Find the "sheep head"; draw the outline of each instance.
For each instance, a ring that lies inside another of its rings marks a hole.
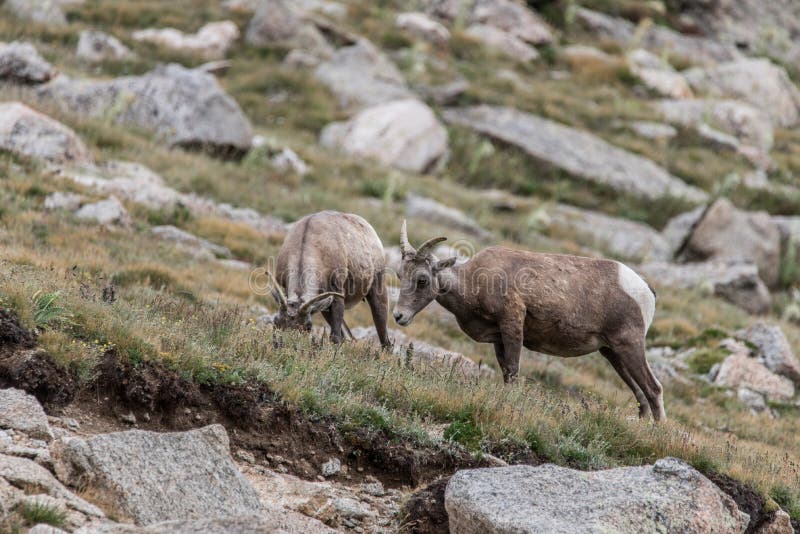
[[[400,244],[402,258],[399,275],[400,281],[400,294],[393,313],[396,322],[403,327],[411,323],[416,314],[433,301],[444,289],[437,275],[442,271],[453,266],[457,258],[453,257],[440,261],[432,253],[434,247],[448,238],[436,237],[426,241],[416,249],[409,243],[407,235],[407,224],[404,219],[401,229]]]

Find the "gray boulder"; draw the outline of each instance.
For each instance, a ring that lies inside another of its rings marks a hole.
[[[376,105],[361,111],[348,121],[341,123],[333,123],[325,127],[320,136],[322,146],[339,149],[351,155],[366,158],[373,158],[384,164],[415,172],[427,172],[446,155],[448,147],[448,133],[428,106],[416,99],[406,99]]]
[[[240,473],[230,457],[228,435],[220,424],[184,432],[162,434],[137,430],[100,435],[87,439],[63,438],[54,442],[51,451],[58,477],[70,486],[83,488],[91,494],[100,496],[121,515],[143,526],[170,520],[212,519],[256,515],[262,510],[257,494],[245,477]]]
[[[774,324],[769,324],[764,321],[757,321],[746,329],[736,332],[737,337],[748,342],[756,347],[757,353],[769,370],[790,379],[800,386],[800,364],[787,338],[779,326]]]
[[[120,524],[109,524],[78,529],[75,534],[242,534],[300,534],[311,533],[330,534],[337,532],[318,521],[302,514],[280,507],[271,507],[257,515],[244,516],[216,519],[203,519],[168,521],[158,523],[142,527]]]
[[[80,35],[76,51],[76,55],[80,58],[92,62],[98,62],[106,60],[113,60],[117,61],[122,60],[132,59],[136,56],[132,51],[115,37],[101,31],[93,30],[83,30]]]
[[[45,468],[33,461],[25,458],[0,454],[0,496],[3,496],[2,482],[5,481],[18,488],[28,488],[38,494],[45,494],[62,501],[71,509],[86,515],[94,517],[104,517],[103,512],[97,507],[72,493],[65,487]]]
[[[666,54],[677,59],[707,65],[713,65],[722,61],[729,61],[743,57],[734,44],[721,44],[714,40],[685,35],[661,25],[652,25],[639,27],[624,19],[611,16],[584,8],[580,8],[575,11],[576,22],[597,37],[615,42],[625,48],[636,46],[646,49],[659,55]]]
[[[794,396],[795,390],[793,382],[787,378],[776,374],[769,370],[760,359],[751,356],[749,348],[743,343],[733,340],[723,340],[722,346],[732,352],[720,365],[713,380],[714,385],[726,387],[736,390],[745,388],[763,395],[770,401],[788,401]]]
[[[678,134],[677,130],[671,125],[657,122],[647,121],[633,121],[627,125],[632,131],[643,138],[661,140],[667,140],[676,137]]]
[[[41,56],[31,43],[15,41],[7,44],[0,44],[0,80],[18,84],[29,84],[33,85],[47,82],[57,74],[57,70]]]
[[[797,124],[800,119],[800,92],[783,68],[774,64],[769,59],[741,59],[705,68],[696,68],[685,71],[684,75],[694,90],[710,97],[742,100],[763,111],[771,118],[774,124],[787,127]]]
[[[205,257],[209,259],[220,258],[231,258],[231,252],[228,248],[211,242],[171,225],[165,225],[161,226],[156,226],[151,229],[152,234],[161,240],[173,242],[190,251],[197,257]]]
[[[74,131],[53,119],[34,110],[24,104],[17,102],[2,102],[0,106],[0,148],[21,156],[52,163],[79,163],[91,161],[91,156],[88,149]]]
[[[450,33],[445,26],[429,17],[425,13],[417,12],[406,12],[398,15],[395,20],[395,26],[401,30],[416,38],[424,40],[440,46],[446,44],[450,38]]]
[[[648,199],[655,199],[671,196],[682,198],[694,202],[701,202],[707,198],[706,193],[669,174],[665,169],[649,160],[616,147],[589,133],[511,108],[481,105],[467,108],[448,108],[443,114],[445,120],[452,124],[467,127],[505,142],[517,146],[539,161],[563,169],[576,177],[608,187],[615,190]]]
[[[697,129],[703,125],[719,130],[733,136],[742,144],[755,147],[765,152],[769,152],[773,143],[773,127],[772,120],[766,113],[755,107],[741,101],[731,100],[695,99],[691,100],[663,100],[655,103],[654,107],[662,116],[665,120],[685,127]]]
[[[101,225],[108,226],[128,226],[132,223],[132,219],[123,205],[116,197],[112,196],[107,199],[92,203],[85,204],[74,213],[77,218],[95,222]]]
[[[48,195],[45,199],[44,204],[44,208],[51,211],[56,210],[63,210],[72,212],[77,211],[85,200],[84,196],[79,194],[68,192],[55,192]]]
[[[766,212],[748,212],[737,209],[727,198],[720,198],[711,205],[696,224],[680,256],[681,261],[729,260],[754,263],[758,266],[761,279],[770,287],[774,287],[778,284],[779,278],[781,251],[781,236],[779,228]]]
[[[2,7],[12,13],[16,17],[26,21],[49,25],[64,25],[68,22],[61,8],[61,3],[57,0],[6,0]]]
[[[670,247],[659,232],[645,224],[607,215],[562,204],[556,204],[545,208],[543,218],[545,231],[552,237],[575,240],[578,244],[607,253],[616,258],[635,262],[650,261],[664,261],[671,258]]]
[[[54,437],[48,423],[47,416],[36,398],[21,390],[12,388],[8,389],[0,389],[0,428],[12,429],[22,432],[32,438],[49,441]]]
[[[691,98],[693,94],[685,78],[672,67],[666,60],[643,49],[635,49],[626,55],[628,65],[632,73],[637,76],[644,86],[656,93],[671,98]]]
[[[406,204],[406,213],[408,217],[423,219],[431,223],[437,224],[463,232],[482,239],[487,239],[492,236],[491,232],[483,228],[471,218],[459,210],[449,207],[432,199],[412,194],[409,193]]]
[[[144,75],[117,78],[109,81],[93,80],[76,80],[61,76],[38,88],[37,93],[40,98],[58,104],[64,111],[92,117],[110,117],[119,124],[132,125],[152,132],[171,146],[209,149],[227,154],[245,152],[250,148],[253,135],[250,123],[234,99],[225,93],[214,76],[198,70],[187,69],[177,64],[170,64],[159,67]]]
[[[406,80],[391,60],[366,39],[360,39],[356,44],[343,47],[336,51],[331,58],[318,66],[314,72],[315,77],[336,96],[342,108],[357,109],[397,100],[413,98],[413,94],[407,85]]]
[[[710,261],[684,264],[677,264],[665,262],[655,262],[638,265],[637,270],[657,285],[687,289],[699,289],[724,299],[752,314],[764,314],[770,311],[772,303],[771,294],[758,274],[758,269],[755,264],[724,261]]]
[[[221,59],[225,57],[229,49],[241,35],[235,23],[231,21],[218,21],[206,24],[192,34],[188,34],[174,28],[149,28],[133,32],[132,38],[137,41],[149,42],[157,45],[187,53],[196,54],[208,59]]]
[[[651,466],[617,468],[594,472],[585,472],[548,464],[535,467],[526,465],[458,471],[449,481],[445,495],[445,505],[448,513],[450,532],[454,534],[536,533],[563,534],[579,532],[592,533],[622,532],[743,533],[749,523],[749,516],[738,509],[734,501],[703,475],[681,460],[665,457]]]
[[[702,218],[707,208],[708,207],[703,205],[695,208],[687,212],[682,213],[670,219],[662,230],[662,236],[666,240],[670,247],[672,257],[675,257],[685,245],[694,228]]]
[[[510,33],[491,25],[475,23],[469,26],[464,33],[470,37],[478,41],[488,48],[496,51],[511,58],[524,62],[528,62],[538,59],[539,55],[538,51],[532,46]]]
[[[245,39],[249,44],[257,46],[273,46],[278,45],[301,49],[316,56],[328,57],[333,53],[333,49],[326,39],[313,22],[307,19],[308,13],[299,2],[282,0],[261,0],[256,7],[255,13],[246,30]]]
[[[547,24],[532,10],[523,4],[512,0],[475,0],[470,19],[474,23],[488,25],[500,29],[521,40],[536,45],[550,44],[553,40],[553,35]]]

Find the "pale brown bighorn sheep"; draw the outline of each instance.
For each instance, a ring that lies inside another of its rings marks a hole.
[[[648,284],[627,266],[615,261],[574,256],[528,252],[500,247],[486,248],[462,265],[454,266],[456,257],[439,261],[432,253],[433,247],[447,238],[441,237],[429,239],[416,250],[409,244],[404,220],[400,240],[402,256],[400,296],[392,314],[401,327],[410,324],[416,314],[434,300],[452,313],[463,331],[475,341],[493,344],[498,363],[507,382],[518,376],[521,347],[562,357],[575,357],[599,350],[633,392],[639,404],[639,416],[646,417],[650,412],[657,421],[665,418],[661,385],[650,368],[645,356],[645,336],[655,313],[655,294]]]
[[[270,273],[273,283],[272,294],[281,307],[274,324],[279,328],[311,329],[311,315],[320,310],[330,326],[332,340],[337,343],[343,341],[344,311],[365,299],[369,305],[380,341],[384,347],[389,346],[387,327],[388,303],[384,280],[385,262],[382,243],[372,226],[359,215],[329,211],[324,211],[306,216],[293,225],[286,237],[277,257],[274,276]]]

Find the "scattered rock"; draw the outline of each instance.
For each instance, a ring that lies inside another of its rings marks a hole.
[[[450,82],[438,85],[418,86],[415,89],[425,98],[441,105],[446,105],[455,103],[461,95],[462,95],[469,89],[470,85],[467,79],[459,78]]]
[[[61,484],[48,470],[31,460],[17,457],[0,454],[0,480],[4,479],[14,486],[32,488],[38,493],[44,493],[62,501],[70,508],[84,514],[95,517],[104,517],[103,512],[95,506],[76,496]]]
[[[341,472],[342,466],[341,461],[337,458],[332,458],[322,464],[320,469],[322,476],[327,478],[335,476]]]
[[[0,389],[0,428],[13,429],[24,433],[33,438],[49,441],[53,438],[45,412],[35,397],[17,389]]]
[[[771,415],[771,412],[763,395],[760,393],[746,387],[738,388],[737,396],[740,401],[751,409],[753,413],[767,413]]]
[[[80,487],[103,499],[107,505],[138,524],[147,525],[168,520],[202,520],[253,515],[261,512],[261,505],[255,491],[230,458],[228,437],[223,426],[213,425],[192,431],[163,434],[136,430],[98,435],[88,439],[66,438],[55,441],[51,449],[57,475],[63,481],[73,487]]]
[[[646,121],[634,121],[628,125],[633,132],[642,137],[650,139],[663,139],[667,140],[676,137],[678,133],[676,129],[670,125],[656,122]]]
[[[669,244],[663,238],[660,233],[645,224],[611,216],[562,204],[556,204],[546,208],[544,212],[545,226],[548,235],[565,239],[573,239],[580,244],[594,249],[606,252],[617,258],[636,262],[649,261],[666,261],[671,257]]]
[[[294,1],[288,2],[284,0],[261,0],[256,8],[255,13],[248,26],[245,37],[248,43],[255,46],[269,46],[280,45],[300,49],[319,57],[329,57],[333,53],[333,49],[324,36],[313,23],[305,19],[301,4]]]
[[[739,101],[729,100],[695,99],[691,100],[663,100],[653,105],[665,120],[689,128],[698,129],[702,126],[710,127],[734,136],[740,143],[757,148],[767,153],[772,148],[773,140],[773,127],[771,118],[760,110],[748,104]]]
[[[8,44],[0,44],[0,80],[18,84],[40,84],[48,81],[58,73],[56,69],[43,58],[32,44],[25,42],[15,41]]]
[[[235,23],[228,21],[220,21],[206,24],[193,34],[187,34],[174,28],[146,29],[133,32],[132,37],[136,41],[153,43],[157,45],[188,53],[198,54],[209,59],[223,59],[230,48],[240,36],[239,30]]]
[[[588,132],[579,130],[511,108],[481,105],[467,108],[450,108],[444,111],[444,119],[452,124],[468,127],[482,133],[519,147],[536,159],[565,170],[574,176],[606,186],[619,191],[650,199],[656,199],[671,196],[679,197],[694,202],[700,202],[707,198],[706,193],[669,174],[666,170],[649,160],[611,145]]]
[[[695,226],[680,255],[680,259],[687,261],[728,260],[754,263],[758,265],[760,278],[770,287],[778,285],[781,253],[781,237],[779,229],[766,212],[748,212],[736,209],[730,201],[723,197],[715,201],[705,212],[703,216]]]
[[[501,30],[522,41],[536,45],[550,44],[553,40],[553,34],[548,26],[535,12],[524,5],[511,0],[475,0],[471,16],[471,22],[494,27]]]
[[[91,161],[91,156],[88,149],[74,131],[51,118],[34,110],[20,102],[5,102],[0,104],[0,148],[21,156],[53,163],[79,163]]]
[[[340,106],[347,109],[357,109],[397,100],[413,98],[413,94],[409,89],[403,76],[394,64],[368,40],[360,39],[356,44],[343,47],[336,51],[331,58],[318,66],[314,72],[315,77],[322,83],[338,98]]]
[[[300,158],[300,156],[290,148],[285,148],[271,158],[270,162],[273,167],[274,168],[282,172],[292,172],[300,176],[303,176],[309,173],[311,169],[307,163]]]
[[[586,532],[628,531],[743,532],[749,521],[748,515],[739,511],[734,501],[700,473],[682,461],[674,458],[663,458],[652,466],[626,467],[593,472],[585,472],[548,464],[535,467],[524,465],[508,467],[458,471],[449,481],[445,495],[445,503],[449,518],[450,531],[455,534],[529,532],[545,532],[560,533],[574,532],[577,524]]]
[[[539,53],[534,47],[513,35],[494,26],[483,24],[472,24],[466,29],[465,34],[480,42],[487,47],[497,51],[511,58],[524,62],[529,62],[539,58]]]
[[[481,239],[488,239],[493,235],[489,231],[483,228],[472,219],[459,210],[444,205],[432,199],[412,194],[408,194],[406,205],[406,214],[410,217],[415,217],[420,218],[432,223],[444,226],[472,235]]]
[[[180,245],[184,248],[189,250],[198,257],[202,256],[210,259],[219,258],[230,258],[232,254],[230,250],[226,247],[218,245],[171,225],[164,225],[151,228],[152,234],[160,239],[173,242]]]
[[[57,192],[49,194],[45,199],[43,207],[47,210],[63,210],[72,212],[78,210],[85,199],[84,195],[68,192]]]
[[[461,373],[466,377],[487,376],[494,376],[494,370],[484,365],[479,366],[469,358],[462,354],[445,349],[408,336],[399,330],[389,329],[389,337],[393,343],[393,355],[406,359],[410,355],[412,365],[426,365],[440,369],[444,369]],[[377,336],[374,327],[356,327],[351,330],[356,340],[368,340],[377,342]]]
[[[112,225],[121,226],[128,226],[132,223],[132,219],[123,205],[116,197],[112,196],[105,200],[83,205],[75,214],[76,218],[95,221],[99,224],[108,226]]]
[[[690,211],[682,213],[670,219],[662,231],[662,236],[668,243],[670,247],[672,257],[676,256],[684,247],[693,230],[705,213],[707,206],[699,206]]]
[[[396,18],[395,24],[397,28],[404,31],[417,38],[425,40],[440,46],[444,45],[450,40],[450,33],[445,26],[429,17],[425,13],[417,12],[400,13]]]
[[[589,65],[595,65],[607,68],[612,67],[620,62],[616,58],[597,48],[585,45],[569,45],[560,49],[560,54],[563,59],[573,67],[573,69],[578,68],[584,69]]]
[[[330,124],[324,128],[320,136],[320,143],[327,148],[338,148],[351,155],[360,157],[373,158],[384,164],[414,172],[427,172],[446,154],[448,146],[448,136],[446,130],[428,106],[416,99],[408,99],[381,104],[362,110],[347,122]]]
[[[77,534],[195,534],[199,533],[208,534],[253,534],[276,533],[280,534],[309,533],[331,534],[335,532],[324,525],[299,513],[277,507],[268,507],[257,515],[240,515],[235,517],[219,518],[205,518],[185,520],[178,520],[161,522],[142,527],[120,524],[109,524],[99,527],[77,531]]]
[[[756,347],[758,356],[763,359],[765,366],[771,371],[788,378],[800,387],[800,362],[795,355],[789,342],[781,329],[778,325],[769,324],[764,321],[757,321],[748,328],[736,332],[737,337],[746,341]]]
[[[694,90],[715,98],[728,98],[742,100],[763,111],[771,118],[774,124],[787,127],[797,124],[800,119],[800,91],[792,82],[785,70],[766,59],[741,59],[711,67],[690,69],[683,73]]]
[[[17,17],[23,20],[46,25],[66,25],[67,21],[65,16],[61,8],[61,3],[56,0],[6,0],[3,7]]]
[[[597,37],[615,42],[625,48],[636,46],[646,49],[659,55],[666,53],[669,57],[700,64],[713,65],[719,62],[742,58],[741,54],[734,45],[721,44],[715,41],[681,34],[664,26],[646,23],[638,27],[625,19],[614,17],[584,8],[580,8],[575,11],[576,22]]]
[[[743,343],[732,340],[725,340],[721,345],[733,352],[722,362],[714,380],[714,384],[735,389],[746,388],[764,395],[770,401],[787,401],[793,397],[795,390],[792,381],[784,377],[775,374],[756,358],[750,356],[750,351]]]
[[[110,81],[90,80],[74,80],[62,75],[37,90],[40,98],[55,102],[66,111],[92,117],[113,117],[114,122],[138,127],[151,131],[172,146],[209,149],[224,155],[236,155],[249,151],[253,134],[250,123],[236,102],[224,92],[214,76],[174,64],[160,66],[145,75],[116,78]]]
[[[711,261],[698,263],[678,264],[663,262],[646,263],[638,266],[638,270],[648,279],[659,285],[689,289],[700,289],[724,299],[752,314],[764,314],[770,311],[772,303],[770,293],[758,274],[758,267],[754,264],[723,261]]]
[[[78,57],[91,62],[131,60],[135,58],[135,54],[126,46],[115,37],[101,31],[93,30],[84,30],[80,34],[76,52]]]
[[[679,73],[667,62],[661,58],[643,49],[637,49],[628,53],[626,57],[631,72],[638,77],[647,88],[661,95],[677,99],[690,98],[694,95],[685,78]]]
[[[795,530],[793,526],[791,518],[788,513],[781,509],[777,509],[766,522],[761,523],[760,527],[756,530],[756,534],[794,534]]]

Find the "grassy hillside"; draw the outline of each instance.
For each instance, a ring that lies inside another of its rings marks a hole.
[[[378,428],[396,439],[433,446],[431,430],[446,425],[445,436],[471,452],[508,456],[533,454],[541,459],[586,469],[646,463],[668,455],[684,458],[705,472],[721,472],[752,485],[800,519],[800,409],[797,404],[775,405],[776,419],[754,414],[732,394],[695,378],[665,384],[665,402],[670,421],[659,426],[635,418],[634,398],[599,354],[569,360],[547,357],[523,357],[520,382],[506,387],[499,378],[469,379],[445,368],[411,366],[363,342],[333,346],[325,339],[274,331],[256,320],[275,303],[248,288],[249,272],[211,261],[200,261],[151,235],[150,225],[173,224],[231,249],[235,258],[259,266],[278,251],[283,235],[262,233],[229,220],[154,212],[129,203],[134,222],[131,229],[111,229],[83,222],[68,214],[42,210],[47,193],[73,191],[101,198],[61,178],[42,165],[0,153],[0,306],[15,310],[54,360],[70,369],[82,384],[92,384],[104,355],[112,354],[134,365],[156,361],[197,383],[227,385],[262,383],[311,416],[334,416],[341,428]],[[23,100],[76,130],[98,161],[124,160],[142,163],[161,175],[169,186],[293,221],[314,210],[333,209],[358,213],[373,224],[385,245],[396,245],[407,193],[419,193],[465,211],[506,245],[564,252],[581,250],[572,239],[547,240],[537,233],[532,217],[543,204],[560,201],[660,226],[688,206],[677,202],[644,203],[543,168],[518,151],[459,128],[449,129],[452,156],[444,171],[431,177],[402,172],[319,148],[316,138],[324,124],[345,118],[332,95],[309,74],[280,64],[288,50],[250,47],[241,40],[229,54],[233,66],[220,82],[242,107],[257,131],[277,147],[290,146],[314,169],[304,176],[274,170],[265,149],[255,150],[240,161],[223,161],[201,153],[168,149],[145,133],[122,128],[108,121],[81,119],[41,104],[20,88],[0,87],[0,100]],[[621,124],[631,120],[656,120],[636,82],[624,66],[604,70],[588,65],[569,65],[545,49],[539,62],[522,65],[488,52],[456,27],[450,47],[427,50],[394,29],[394,14],[409,7],[406,2],[348,0],[349,17],[340,24],[388,50],[410,50],[396,62],[410,80],[422,83],[459,74],[471,83],[459,104],[498,102],[589,130],[611,143],[652,159],[689,183],[713,193],[721,191],[727,175],[749,169],[743,158],[707,147],[687,131],[670,141],[654,142],[637,137]],[[62,72],[79,77],[110,77],[145,72],[160,62],[203,63],[202,59],[131,41],[130,32],[139,28],[172,26],[191,32],[207,21],[233,19],[244,30],[250,16],[228,12],[215,0],[91,0],[68,8],[69,25],[57,29],[0,17],[0,41],[29,40]],[[659,296],[656,318],[647,338],[650,346],[695,347],[713,361],[718,340],[755,320],[737,308],[700,292],[669,289],[654,280]],[[491,347],[470,342],[451,320],[429,311],[421,313],[407,333],[496,367]],[[137,60],[92,66],[78,60],[73,53],[81,29],[100,28],[119,37],[139,55]],[[796,131],[779,130],[772,155],[779,167],[770,175],[775,183],[796,184],[795,174],[800,168],[800,140]],[[740,207],[797,214],[800,198],[741,189],[727,192]],[[484,201],[484,188],[502,188],[520,196],[515,213],[497,213]],[[470,236],[416,219],[408,224],[412,243],[443,233],[453,241]],[[559,2],[544,10],[559,29],[562,42],[587,41],[559,17]],[[800,326],[779,319],[789,296],[776,298],[775,319],[800,353]],[[364,303],[346,315],[351,326],[372,324]],[[99,297],[111,281],[119,298],[110,305]],[[622,2],[585,2],[595,8],[618,9]],[[447,65],[444,73],[433,68],[433,57]],[[553,70],[571,72],[569,78],[552,77]]]

